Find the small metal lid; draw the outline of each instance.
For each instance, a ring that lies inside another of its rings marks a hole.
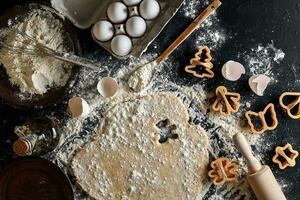
[[[32,144],[26,139],[18,139],[13,145],[13,149],[15,153],[19,156],[25,156],[30,154],[32,150]]]

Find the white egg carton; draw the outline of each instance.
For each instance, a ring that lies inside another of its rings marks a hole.
[[[168,22],[174,15],[182,4],[184,0],[121,0],[123,1],[111,0],[51,0],[52,6],[64,16],[68,18],[73,24],[79,28],[84,29],[91,27],[92,36],[95,41],[116,57],[121,59],[126,58],[131,55],[136,57],[140,56],[157,36]]]

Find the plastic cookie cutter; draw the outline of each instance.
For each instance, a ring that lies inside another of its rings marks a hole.
[[[272,159],[273,162],[278,164],[280,169],[282,170],[289,166],[292,167],[296,165],[296,161],[295,161],[299,154],[298,151],[294,150],[293,149],[291,145],[292,144],[287,143],[284,147],[276,147],[275,152],[275,154]],[[281,161],[284,159],[285,160],[286,161]],[[279,158],[283,158],[283,159],[281,159]]]
[[[212,110],[216,112],[219,112],[221,115],[228,116],[233,112],[237,112],[239,108],[240,94],[232,92],[228,92],[227,88],[223,87],[225,86],[220,86],[216,89],[215,93],[216,95],[216,99],[212,105]]]
[[[252,111],[247,111],[245,114],[245,116],[252,132],[256,134],[261,134],[268,130],[273,130],[277,127],[278,123],[278,122],[274,105],[275,104],[269,103],[265,108],[264,110],[257,113]],[[261,127],[260,128],[255,126],[252,119],[255,117],[259,119],[261,123]],[[269,111],[270,113],[270,120],[273,122],[267,122],[266,115]]]
[[[300,117],[300,92],[286,92],[282,94],[279,99],[279,103],[282,108],[286,110],[287,114],[293,119],[299,119]],[[284,102],[284,101],[286,98],[294,100],[287,105]]]
[[[234,181],[237,177],[238,175],[236,171],[237,166],[233,163],[226,157],[221,157],[212,162],[210,165],[212,169],[208,172],[208,176],[212,179],[212,183],[215,185],[223,185],[225,182],[230,181]]]
[[[196,77],[201,78],[210,78],[214,77],[214,73],[211,69],[213,68],[213,64],[211,62],[212,58],[211,56],[210,49],[206,46],[200,46],[199,48],[198,46],[198,51],[196,52],[195,57],[190,60],[190,65],[185,66],[185,70],[186,72],[191,74]]]

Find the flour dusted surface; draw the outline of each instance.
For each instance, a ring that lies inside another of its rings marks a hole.
[[[12,52],[8,52],[3,49],[0,49],[0,61],[4,66],[9,77],[11,83],[19,87],[21,92],[33,94],[44,94],[50,88],[64,86],[67,82],[71,73],[71,68],[68,64],[54,58],[25,54],[16,54]],[[63,37],[64,34],[62,22],[56,18],[54,16],[51,12],[40,9],[33,9],[26,18],[19,21],[13,22],[9,21],[9,27],[1,32],[1,36],[5,35],[5,43],[15,48],[28,49],[34,49],[35,47],[30,44],[24,43],[25,38],[19,35],[26,34],[33,38],[38,42],[52,49],[60,51],[67,51]]]
[[[149,95],[130,101],[118,104],[107,112],[103,124],[92,142],[85,145],[76,154],[72,162],[72,168],[79,184],[86,191],[93,197],[97,199],[177,199],[199,199],[203,188],[207,181],[208,152],[207,147],[208,143],[205,131],[199,126],[193,126],[188,123],[189,116],[185,107],[177,97],[171,94],[156,93],[158,94]],[[159,143],[160,135],[160,129],[157,124],[165,119],[169,120],[167,126],[176,126],[172,133],[178,135],[178,138],[170,138],[164,143]]]

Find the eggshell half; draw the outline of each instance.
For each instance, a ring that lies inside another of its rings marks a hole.
[[[240,79],[241,75],[246,73],[245,69],[243,65],[237,62],[233,61],[229,61],[225,63],[222,68],[222,74],[224,78],[230,81],[238,81],[236,80]]]
[[[253,76],[249,78],[249,85],[252,91],[259,96],[263,96],[264,92],[271,80],[268,76],[264,75],[253,75]]]
[[[68,103],[69,111],[73,118],[82,117],[87,116],[90,112],[90,108],[88,104],[85,100],[80,97],[74,97],[70,99]]]

